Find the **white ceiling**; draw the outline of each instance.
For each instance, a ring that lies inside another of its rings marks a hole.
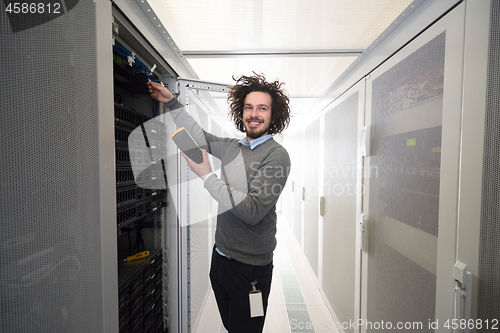
[[[292,111],[292,126],[304,115],[310,115],[319,112],[313,108],[329,88],[377,39],[387,29],[403,17],[405,9],[412,7],[412,0],[221,0],[149,0],[148,2],[200,80],[233,84],[232,75],[251,75],[253,71],[264,73],[269,80],[279,79],[283,81],[291,99]],[[226,99],[217,99],[222,112],[227,113]]]

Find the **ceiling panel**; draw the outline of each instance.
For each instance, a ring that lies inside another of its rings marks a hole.
[[[268,80],[272,80],[279,79],[280,82],[285,82],[285,86],[291,97],[319,97],[328,86],[337,77],[357,58],[355,57],[251,57],[246,58],[236,57],[234,58],[198,58],[188,59],[188,61],[200,78],[210,81],[231,84],[235,84],[231,76],[248,75],[252,75],[252,71],[265,74]]]
[[[229,84],[233,84],[232,75],[251,75],[252,71],[265,74],[268,80],[279,79],[285,86],[291,98],[292,114],[292,124],[300,125],[308,117],[319,112],[314,107],[335,81],[378,39],[393,24],[405,17],[420,0],[210,0],[148,0],[149,4],[180,50],[179,55],[188,62],[200,80]],[[257,52],[312,52],[312,55],[297,54],[293,56],[273,55],[256,55]],[[221,114],[227,113],[227,103],[220,97],[217,101]],[[359,52],[348,56],[334,52],[347,50]],[[319,50],[333,52],[328,56],[318,54]],[[238,54],[244,51],[253,55]],[[202,55],[195,56],[196,51]]]
[[[359,49],[367,48],[394,20],[413,0],[310,0],[306,2],[302,0],[213,0],[209,1],[199,0],[149,0],[150,4],[181,50],[185,51],[202,50],[254,50]]]
[[[347,69],[357,57],[308,57],[294,58],[287,57],[281,58],[275,57],[237,58],[228,58],[188,59],[189,62],[199,77],[211,82],[216,82],[228,84],[235,84],[231,77],[236,73],[240,75],[252,75],[252,71],[265,74],[268,81],[277,79],[285,83],[285,87],[291,100],[291,115],[309,114],[318,100],[331,83]],[[222,102],[219,97],[218,102],[219,108],[218,112],[226,114],[228,109],[225,98]],[[292,120],[292,124],[298,123]]]

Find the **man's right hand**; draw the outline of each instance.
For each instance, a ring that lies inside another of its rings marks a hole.
[[[162,85],[160,83],[154,82],[147,82],[149,92],[151,96],[160,102],[165,103],[169,101],[174,98],[174,95],[167,89]]]

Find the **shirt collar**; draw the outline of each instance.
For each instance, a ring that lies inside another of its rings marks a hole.
[[[246,142],[246,137],[242,138],[239,142],[240,143],[243,145],[249,146],[252,149],[265,142],[273,137],[272,134],[269,134],[265,135],[256,139]]]

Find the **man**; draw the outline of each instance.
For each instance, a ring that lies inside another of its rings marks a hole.
[[[210,277],[223,323],[229,333],[262,332],[271,284],[273,265],[273,252],[276,246],[276,204],[288,177],[290,166],[290,159],[285,149],[273,139],[273,134],[281,133],[288,125],[290,117],[289,100],[278,81],[266,82],[264,75],[242,76],[237,79],[229,94],[230,116],[239,130],[245,133],[246,137],[240,140],[218,137],[204,131],[184,109],[171,93],[160,84],[148,83],[151,96],[167,105],[176,124],[185,128],[203,150],[203,162],[198,164],[183,154],[191,170],[204,181],[204,186],[219,204],[214,248],[212,258]],[[213,173],[207,157],[207,152],[221,160],[222,180]],[[250,293],[253,289],[262,292],[262,300],[260,304],[253,303],[250,310]],[[260,306],[265,315],[257,316],[251,310],[255,311]]]

